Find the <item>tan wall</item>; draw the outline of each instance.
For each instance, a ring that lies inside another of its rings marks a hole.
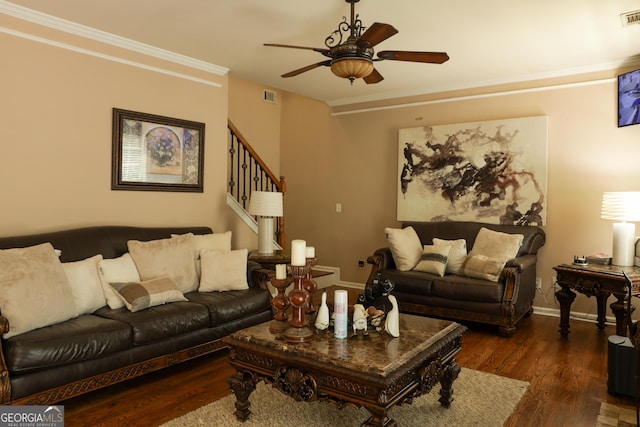
[[[548,211],[546,227],[547,245],[539,252],[538,275],[543,281],[543,291],[536,297],[535,306],[557,308],[552,289],[553,266],[572,261],[573,255],[587,255],[599,252],[611,253],[611,223],[600,219],[599,213],[602,191],[640,190],[640,126],[616,128],[617,91],[614,79],[607,79],[590,85],[541,87],[533,91],[475,98],[417,106],[333,116],[325,105],[292,95],[286,97],[283,112],[282,170],[290,182],[287,213],[289,237],[306,239],[314,245],[321,264],[340,266],[342,280],[363,283],[369,271],[358,269],[357,262],[385,244],[384,227],[400,225],[396,220],[396,192],[398,128],[543,115],[548,116]],[[579,295],[572,310],[595,314],[595,301]],[[342,213],[335,213],[336,202],[342,203]]]
[[[227,77],[185,67],[49,30],[1,15],[0,25],[96,53],[132,60],[143,66],[153,66],[216,84],[220,87],[169,75],[0,32],[0,43],[5,59],[2,66],[0,114],[0,141],[2,165],[0,169],[0,198],[2,206],[0,235],[13,235],[99,224],[155,225],[208,225],[219,231],[230,229],[233,213],[226,207],[226,165]],[[206,125],[205,142],[204,193],[111,191],[112,111],[113,107],[202,122]]]

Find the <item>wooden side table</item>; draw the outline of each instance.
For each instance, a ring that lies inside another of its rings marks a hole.
[[[601,330],[605,328],[606,314],[606,302],[609,296],[613,294],[616,299],[610,306],[616,320],[616,335],[627,336],[627,311],[626,301],[628,294],[628,283],[622,272],[625,272],[630,278],[632,282],[632,295],[640,295],[640,267],[626,267],[610,265],[591,265],[583,266],[568,264],[562,264],[553,268],[557,273],[557,281],[561,288],[555,294],[560,304],[560,333],[564,336],[569,335],[569,327],[570,307],[576,296],[576,291],[590,297],[595,296],[597,300],[597,327]],[[631,306],[631,312],[635,308]]]
[[[276,251],[272,254],[260,254],[257,250],[249,253],[248,260],[256,262],[262,265],[265,269],[274,270],[277,264],[290,264],[291,260],[291,256],[289,254],[285,254],[282,250]]]

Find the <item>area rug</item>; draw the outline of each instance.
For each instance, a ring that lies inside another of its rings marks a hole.
[[[598,417],[597,427],[623,427],[636,426],[636,407],[615,405],[605,402],[601,402],[600,411]]]
[[[400,426],[441,426],[445,425],[462,426],[502,426],[514,410],[522,397],[529,387],[529,383],[469,369],[463,368],[454,384],[454,401],[449,409],[443,408],[438,401],[440,389],[438,385],[428,394],[414,400],[412,404],[398,406],[391,409],[389,415]],[[164,424],[163,427],[226,426],[296,427],[335,426],[360,426],[370,415],[365,408],[356,409],[349,407],[340,410],[335,404],[318,402],[298,402],[261,382],[250,396],[251,412],[248,422],[239,422],[234,415],[236,398],[233,394]]]

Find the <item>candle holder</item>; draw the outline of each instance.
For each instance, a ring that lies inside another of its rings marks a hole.
[[[282,333],[289,327],[288,320],[289,320],[287,310],[291,304],[285,293],[286,290],[294,280],[293,278],[289,276],[284,279],[278,279],[272,278],[270,281],[272,285],[277,291],[277,295],[273,298],[271,303],[274,313],[274,318],[269,327],[269,332],[276,334]]]
[[[315,313],[316,309],[313,304],[313,297],[317,289],[317,285],[312,276],[312,267],[318,264],[317,258],[313,257],[314,258],[306,258],[307,271],[303,280],[303,288],[307,291],[309,295],[309,299],[307,304],[305,308],[305,312],[310,315]]]
[[[306,265],[300,266],[290,265],[290,271],[294,280],[294,288],[289,294],[289,300],[292,307],[292,317],[289,322],[289,326],[285,331],[283,336],[287,341],[296,343],[312,341],[314,335],[314,331],[309,325],[306,313],[306,308],[310,298],[309,294],[303,285],[303,280],[307,273],[308,268]]]

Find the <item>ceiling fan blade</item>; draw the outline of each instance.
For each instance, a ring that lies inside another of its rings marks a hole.
[[[281,77],[285,78],[290,77],[296,76],[307,71],[309,71],[318,67],[323,66],[328,66],[331,64],[331,60],[325,60],[327,61],[323,61],[304,67],[300,68],[284,74]]]
[[[368,84],[373,84],[378,83],[384,79],[384,78],[374,67],[374,69],[371,74],[370,74],[362,79]]]
[[[360,45],[367,42],[370,47],[372,47],[394,35],[399,31],[392,26],[388,24],[381,23],[375,22],[366,30],[358,40],[356,44]]]
[[[447,61],[450,57],[444,52],[423,52],[401,51],[382,51],[378,53],[378,58],[385,60],[392,60],[416,62],[441,64]]]
[[[297,49],[312,50],[320,53],[324,55],[329,56],[329,49],[323,48],[319,48],[300,46],[291,45],[279,44],[273,44],[265,43],[264,46],[272,47],[276,47],[291,48]]]

